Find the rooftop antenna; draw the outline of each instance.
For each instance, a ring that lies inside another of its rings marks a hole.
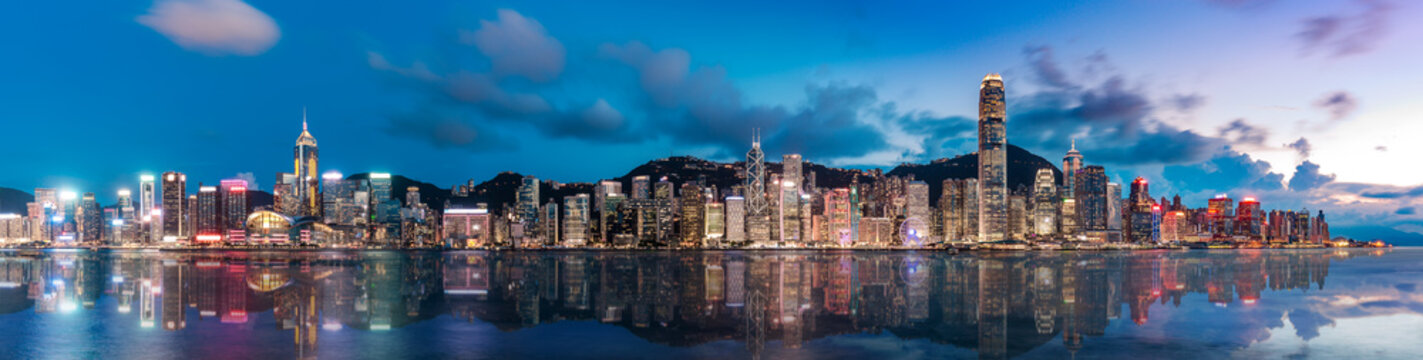
[[[303,119],[302,121],[303,131],[307,131],[308,130],[307,121],[307,110],[305,106],[303,106]]]
[[[1071,150],[1076,150],[1075,147],[1075,137],[1071,139]]]

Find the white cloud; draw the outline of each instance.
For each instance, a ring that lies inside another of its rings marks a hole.
[[[462,42],[474,45],[491,60],[494,73],[498,75],[519,75],[538,82],[551,81],[561,73],[565,64],[565,49],[559,41],[548,34],[541,24],[514,11],[505,9],[498,11],[498,21],[481,20],[481,29],[472,32],[462,31],[460,37]]]
[[[138,17],[136,21],[155,30],[183,48],[212,55],[258,55],[270,49],[280,37],[280,31],[271,17],[241,0],[157,0],[147,14]]]

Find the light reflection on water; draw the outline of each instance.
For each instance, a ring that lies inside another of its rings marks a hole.
[[[227,252],[0,252],[0,358],[183,358],[206,357],[271,358],[718,358],[1115,357],[1179,358],[1210,357],[1408,357],[1423,349],[1423,277],[1423,249],[1315,250],[986,253],[955,255],[930,252]]]

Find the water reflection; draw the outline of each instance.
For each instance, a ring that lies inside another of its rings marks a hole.
[[[92,313],[81,322],[101,323],[121,331],[69,346],[89,347],[87,354],[106,355],[106,344],[157,335],[130,329],[157,328],[186,345],[176,355],[199,355],[212,350],[201,346],[208,331],[185,335],[192,327],[206,327],[235,338],[253,338],[237,345],[263,345],[297,357],[350,357],[359,349],[319,347],[324,337],[355,330],[367,339],[404,333],[419,335],[400,338],[404,347],[444,346],[422,336],[453,336],[448,331],[415,326],[423,322],[451,322],[449,329],[488,324],[499,330],[491,336],[515,337],[524,329],[571,321],[601,324],[597,328],[561,329],[576,337],[619,327],[635,336],[601,349],[638,357],[660,356],[630,351],[651,342],[678,348],[730,343],[698,354],[714,357],[752,357],[805,351],[812,356],[835,346],[820,339],[892,336],[895,341],[923,340],[986,359],[1025,355],[1114,354],[1110,348],[1088,349],[1098,337],[1130,335],[1138,342],[1208,341],[1239,348],[1261,340],[1287,316],[1300,337],[1308,340],[1333,321],[1303,303],[1335,300],[1305,297],[1323,290],[1332,267],[1387,255],[1386,250],[1310,251],[1271,250],[1227,252],[990,253],[952,256],[936,253],[876,252],[508,252],[504,253],[372,252],[220,252],[216,253],[50,252],[0,253],[0,321],[7,347],[40,347],[13,335],[35,330],[19,326],[69,326],[68,331],[83,332],[84,324],[54,323],[67,313]],[[1172,331],[1220,325],[1232,332],[1201,340],[1152,331],[1153,311],[1173,311],[1181,307],[1215,309],[1220,319],[1170,320]],[[572,348],[538,354],[590,356]],[[32,349],[10,354],[46,355],[45,349]],[[1423,253],[1403,250],[1415,262]]]

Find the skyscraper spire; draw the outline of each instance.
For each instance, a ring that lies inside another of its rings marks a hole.
[[[1074,151],[1076,150],[1075,145],[1075,138],[1072,138],[1071,141],[1071,148],[1070,150]]]
[[[302,122],[303,130],[304,132],[308,130],[307,121],[307,111],[305,105],[303,108],[303,117]]]

